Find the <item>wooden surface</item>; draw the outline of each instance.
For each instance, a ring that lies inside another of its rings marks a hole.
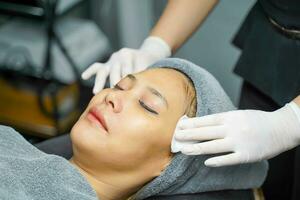
[[[45,115],[41,110],[38,104],[38,99],[37,92],[33,90],[20,87],[15,85],[10,81],[0,77],[0,124],[10,125],[11,126],[23,130],[27,133],[40,137],[46,138],[56,136],[58,131],[62,133],[66,131],[71,128],[74,123],[79,116],[79,110],[75,110],[65,117],[58,120],[59,129],[55,126],[55,122],[52,117]],[[60,88],[57,96],[58,106],[60,109],[63,105],[70,104],[74,104],[78,99],[79,92],[76,84],[71,84]],[[49,95],[45,95],[44,100],[47,110],[52,110],[53,108],[50,97]]]

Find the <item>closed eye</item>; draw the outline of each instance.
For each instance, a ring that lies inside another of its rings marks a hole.
[[[157,112],[150,108],[143,102],[139,100],[140,105],[145,109],[150,112],[154,114],[159,114]]]
[[[154,114],[159,114],[157,112],[147,106],[143,101],[139,100],[139,104],[146,110]],[[121,88],[117,83],[114,87],[114,89],[121,90],[123,91],[125,89]]]

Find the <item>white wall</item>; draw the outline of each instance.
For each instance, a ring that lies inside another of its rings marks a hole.
[[[150,29],[151,30],[153,18],[152,0],[118,0],[119,5],[118,6],[119,21],[120,39],[120,43],[122,47],[139,48],[142,42],[149,33]]]

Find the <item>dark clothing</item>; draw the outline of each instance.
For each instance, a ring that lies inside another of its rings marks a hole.
[[[298,0],[259,0],[259,2],[263,9],[265,13],[280,24],[281,24],[288,28],[293,29],[293,28],[298,29],[300,28],[300,1]]]
[[[280,108],[280,106],[269,97],[263,93],[255,87],[249,83],[245,81],[244,81],[242,85],[240,100],[239,105],[239,109],[259,109],[265,111],[274,111]]]
[[[249,13],[233,41],[234,45],[243,50],[234,70],[234,72],[244,79],[241,95],[239,109],[255,109],[267,111],[274,111],[290,101],[300,94],[300,39],[292,39],[278,30],[270,21],[270,18],[279,24],[279,25],[288,29],[295,29],[300,30],[300,0],[258,0]],[[267,178],[262,188],[265,194],[266,200],[278,200],[276,199],[294,200],[299,199],[299,188],[300,182],[298,169],[300,169],[299,152],[294,150],[291,150],[269,160],[269,170]]]
[[[233,43],[243,51],[235,67],[234,72],[275,101],[278,105],[282,106],[300,94],[300,40],[291,39],[278,32],[270,22],[267,16],[270,16],[279,23],[286,23],[279,25],[298,27],[300,30],[300,1],[290,0],[281,1],[277,0],[259,0],[254,6],[249,13],[235,38],[234,37]],[[291,19],[290,23],[287,22]]]
[[[291,200],[295,180],[294,179],[295,175],[294,171],[296,171],[294,160],[295,156],[295,150],[291,150],[281,154],[274,158],[269,160],[269,170],[267,178],[262,187],[266,200]],[[281,107],[273,101],[273,100],[250,84],[244,81],[242,88],[239,109],[255,109],[267,111],[272,111],[276,110]],[[294,191],[295,195],[298,189]]]

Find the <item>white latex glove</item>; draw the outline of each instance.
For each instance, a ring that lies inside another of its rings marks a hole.
[[[134,49],[124,48],[112,54],[108,62],[104,63],[94,63],[82,73],[82,78],[85,80],[89,79],[91,76],[96,75],[94,88],[93,89],[93,93],[95,94],[102,90],[105,84],[106,80],[109,75],[110,79],[110,86],[112,87],[122,78],[128,74],[137,72],[141,71],[145,69],[150,65],[161,59],[171,56],[171,49],[167,43],[162,39],[158,37],[151,36],[146,38],[143,43],[139,49]]]
[[[280,109],[273,112],[268,112],[253,110],[238,110],[201,117],[184,119],[178,124],[180,130],[175,133],[175,138],[179,141],[198,141],[198,143],[188,145],[181,149],[182,153],[189,155],[228,153],[228,154],[216,156],[205,161],[205,165],[213,167],[255,162],[271,158],[300,144],[300,109],[293,101]]]

